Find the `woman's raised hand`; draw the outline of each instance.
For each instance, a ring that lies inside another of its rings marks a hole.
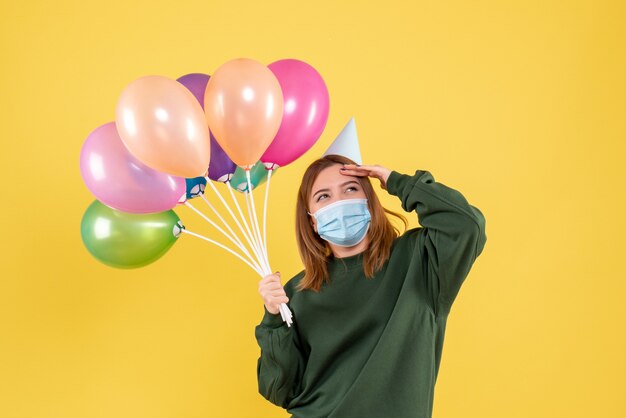
[[[280,272],[278,272],[265,276],[259,283],[259,292],[264,302],[266,309],[271,313],[276,315],[279,314],[279,307],[281,303],[287,303],[289,300],[280,281]]]
[[[392,170],[379,165],[363,165],[345,164],[340,170],[341,173],[345,175],[358,176],[367,176],[371,177],[376,178],[380,181],[381,188],[386,189],[386,183],[389,176]]]

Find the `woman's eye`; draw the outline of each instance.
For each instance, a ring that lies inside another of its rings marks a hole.
[[[349,187],[345,190],[350,190],[353,189],[351,190],[357,191],[357,188],[355,187]]]
[[[318,197],[316,201],[318,202],[323,199],[322,198],[322,197],[327,196],[329,195],[326,194],[322,194],[319,196]]]

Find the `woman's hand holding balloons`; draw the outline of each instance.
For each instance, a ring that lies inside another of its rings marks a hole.
[[[289,299],[286,294],[280,280],[280,271],[264,277],[259,283],[259,292],[264,302],[266,309],[271,313],[275,315],[279,314],[279,307],[281,303],[287,303]]]
[[[274,171],[292,162],[310,149],[325,128],[329,111],[329,93],[321,76],[310,64],[294,59],[279,60],[267,66],[252,59],[241,58],[229,61],[219,67],[214,74],[190,73],[175,80],[156,75],[141,77],[124,88],[117,102],[115,123],[105,124],[93,131],[86,140],[81,151],[81,172],[84,182],[97,199],[86,210],[81,223],[81,234],[84,245],[93,256],[104,264],[118,268],[138,268],[154,262],[167,252],[181,234],[193,236],[223,248],[244,262],[263,278],[258,285],[267,310],[275,315],[280,314],[289,327],[293,316],[286,304],[289,300],[280,281],[280,273],[272,274],[267,251],[266,221],[270,180]],[[181,204],[190,208],[215,228],[235,247],[186,229],[172,208]],[[239,228],[243,241],[203,193],[208,186],[217,195]],[[253,190],[266,180],[262,230],[258,219]],[[189,200],[200,196],[224,225],[225,230],[196,208]],[[237,210],[233,211],[213,182],[224,182]],[[244,215],[232,188],[243,193],[249,220]]]

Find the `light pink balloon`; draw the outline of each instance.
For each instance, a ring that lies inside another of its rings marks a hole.
[[[80,168],[82,177],[88,188],[100,202],[110,207],[124,212],[135,213],[148,213],[161,212],[174,208],[179,200],[186,192],[186,183],[184,178],[157,171],[144,164],[136,158],[127,150],[118,133],[114,122],[110,122],[97,128],[89,134],[82,147],[80,158]]]
[[[278,131],[275,137],[260,159],[263,163],[272,163],[282,166],[286,165],[294,161],[311,148],[320,136],[325,128],[329,112],[329,93],[322,77],[314,68],[305,62],[294,59],[285,59],[267,65],[279,81],[283,93],[284,107],[282,120]]]
[[[202,107],[192,93],[179,82],[162,76],[144,76],[130,83],[122,92],[116,106],[116,125],[121,139],[132,155],[153,169],[181,177],[190,178],[205,175],[210,161],[210,142],[209,131]]]

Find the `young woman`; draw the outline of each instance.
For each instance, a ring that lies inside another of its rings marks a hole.
[[[255,332],[261,351],[257,369],[259,392],[271,402],[284,408],[296,418],[426,418],[432,415],[434,392],[441,356],[447,317],[460,287],[486,242],[485,219],[481,211],[468,203],[461,193],[436,181],[428,171],[418,170],[411,176],[376,165],[359,166],[343,156],[329,155],[313,162],[304,173],[297,200],[296,213],[296,231],[300,255],[305,268],[281,287],[280,273],[269,275],[259,282],[259,291],[264,301],[265,313]],[[403,216],[383,208],[368,177],[379,179],[382,188],[400,199],[404,211],[416,211],[421,227],[410,229],[401,234],[387,218],[386,213],[406,221]],[[278,307],[284,301],[293,313],[294,324],[289,328],[282,320]]]

